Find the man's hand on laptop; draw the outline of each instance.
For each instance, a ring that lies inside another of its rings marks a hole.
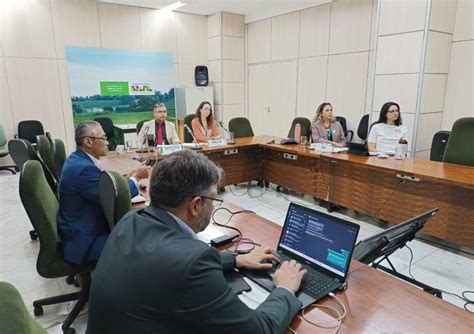
[[[276,262],[278,260],[274,254],[274,250],[269,247],[258,247],[251,252],[247,254],[241,254],[236,257],[236,267],[239,268],[253,269],[254,270],[272,269],[273,266],[272,261]]]
[[[283,262],[280,267],[275,273],[273,278],[275,286],[287,289],[295,293],[297,292],[300,286],[301,281],[306,273],[306,269],[302,269],[301,265],[294,260]]]

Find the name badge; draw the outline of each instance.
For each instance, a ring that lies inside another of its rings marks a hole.
[[[209,140],[208,143],[208,148],[212,148],[216,147],[227,146],[227,141],[224,139],[215,139],[213,140]]]
[[[171,154],[175,152],[182,151],[183,149],[181,144],[175,144],[173,145],[164,145],[160,146],[160,153],[163,155],[167,155]]]

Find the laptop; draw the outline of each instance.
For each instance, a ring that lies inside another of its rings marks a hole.
[[[296,295],[302,303],[302,309],[338,289],[344,288],[351,259],[360,226],[342,219],[294,203],[290,203],[277,248],[277,256],[281,258],[281,262],[293,259],[302,264],[307,272]],[[272,291],[275,287],[273,283],[273,275],[276,269],[266,271],[258,270],[238,269],[242,274],[268,291]]]
[[[353,142],[347,142],[346,144],[349,149],[348,150],[348,154],[350,154],[362,156],[368,156],[369,154],[366,144]]]

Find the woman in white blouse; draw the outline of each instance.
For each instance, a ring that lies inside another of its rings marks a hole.
[[[394,155],[396,144],[402,139],[406,140],[406,136],[408,132],[407,127],[402,125],[402,121],[400,112],[400,108],[398,104],[394,102],[387,102],[382,107],[379,118],[378,123],[371,128],[368,138],[368,150],[372,152],[381,152]]]

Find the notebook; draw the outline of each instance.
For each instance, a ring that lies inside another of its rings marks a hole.
[[[326,296],[331,292],[344,287],[352,255],[359,231],[360,226],[342,219],[291,202],[288,210],[277,248],[277,256],[281,258],[281,262],[293,259],[302,264],[304,268],[308,271],[296,295],[302,303],[303,308]],[[270,292],[275,288],[272,278],[276,269],[265,271],[242,269],[241,273]]]

